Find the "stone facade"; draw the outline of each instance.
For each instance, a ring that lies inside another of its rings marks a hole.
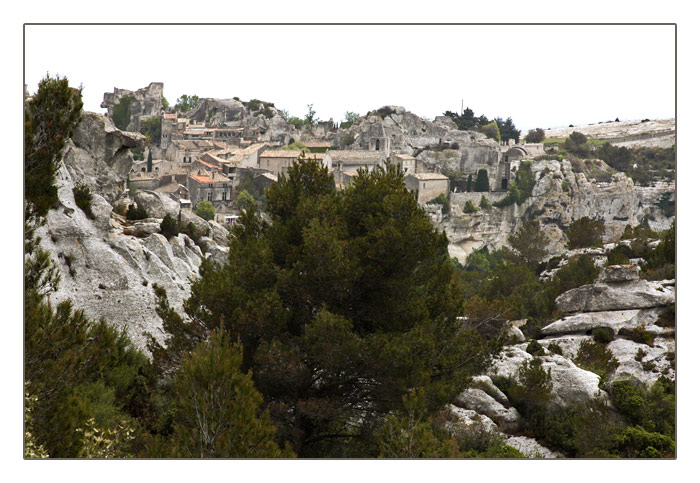
[[[405,184],[408,189],[418,193],[418,203],[425,203],[443,194],[447,196],[449,192],[449,178],[439,173],[417,173],[405,176]]]

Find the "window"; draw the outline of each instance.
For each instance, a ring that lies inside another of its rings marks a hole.
[[[207,199],[208,201],[212,201],[212,195],[211,191],[207,193]]]
[[[380,148],[380,141],[378,138],[375,143],[375,150],[379,150]]]
[[[225,201],[226,201],[227,197],[227,193],[225,190],[222,194],[222,200]]]

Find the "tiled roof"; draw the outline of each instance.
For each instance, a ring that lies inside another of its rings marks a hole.
[[[410,155],[406,154],[395,154],[395,158],[396,157],[403,160],[415,160],[416,158]]]
[[[306,147],[311,148],[330,148],[331,146],[330,142],[326,141],[310,140],[303,140],[300,142],[306,146]]]
[[[296,150],[267,150],[260,155],[260,157],[271,158],[297,158],[301,155],[302,151]]]

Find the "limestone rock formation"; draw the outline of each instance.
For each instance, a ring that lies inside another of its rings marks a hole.
[[[143,135],[116,130],[106,117],[92,113],[85,113],[73,139],[68,142],[57,171],[58,207],[49,211],[45,224],[37,230],[43,248],[48,251],[61,273],[61,281],[58,291],[51,295],[52,303],[69,300],[93,319],[103,318],[115,326],[125,328],[135,343],[143,348],[145,344],[145,331],[162,338],[161,322],[155,311],[154,283],[164,288],[173,307],[181,311],[183,301],[189,296],[191,280],[198,276],[198,270],[204,255],[199,247],[187,235],[181,234],[168,240],[159,233],[161,220],[157,218],[129,222],[112,210],[112,204],[117,205],[133,160],[127,149],[142,145]],[[89,219],[75,203],[73,188],[81,184],[87,185],[92,193],[91,207],[96,219]],[[211,250],[226,250],[212,241]],[[199,218],[207,230],[210,225]],[[188,218],[196,221],[198,217],[192,215]]]
[[[141,190],[134,195],[134,200],[139,208],[144,209],[150,217],[163,219],[167,214],[177,220],[180,210],[180,204],[165,194],[157,191]]]
[[[579,312],[612,311],[634,309],[651,308],[670,305],[675,301],[675,287],[665,286],[660,282],[651,282],[644,280],[631,281],[613,284],[594,283],[577,288],[560,295],[556,300],[556,309],[566,313]]]
[[[164,84],[160,82],[152,82],[146,87],[133,91],[125,89],[115,88],[112,93],[105,93],[100,107],[108,109],[108,117],[112,120],[115,106],[119,104],[124,98],[129,97],[133,99],[130,105],[130,112],[131,118],[126,130],[135,131],[139,131],[141,119],[146,118],[160,116],[164,110],[164,106],[162,101]]]
[[[497,424],[501,428],[506,431],[514,431],[518,429],[520,424],[521,418],[517,410],[513,407],[507,408],[488,394],[482,390],[477,388],[468,388],[457,397],[454,404],[461,408],[474,410],[486,416]]]

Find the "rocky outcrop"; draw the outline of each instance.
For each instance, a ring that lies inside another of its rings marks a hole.
[[[115,88],[112,93],[105,93],[100,107],[107,109],[109,118],[113,118],[114,107],[120,103],[125,98],[130,97],[133,99],[130,105],[130,109],[131,119],[126,129],[132,131],[138,131],[140,127],[140,122],[142,118],[155,117],[161,115],[164,109],[163,100],[163,92],[164,84],[160,82],[152,82],[149,86],[133,91],[125,89]]]
[[[133,163],[133,157],[129,148],[142,148],[146,138],[141,133],[126,132],[118,130],[108,118],[99,114],[88,112],[84,112],[72,139],[67,142],[63,158],[63,164],[67,171],[66,176],[77,183],[86,185],[92,193],[100,196],[111,203],[117,200],[125,188],[125,181]]]
[[[68,142],[57,172],[58,208],[49,211],[44,225],[37,230],[43,248],[48,251],[61,273],[59,290],[51,295],[52,304],[67,299],[93,319],[103,318],[115,326],[125,328],[135,343],[143,349],[146,341],[145,332],[162,338],[161,321],[155,311],[154,284],[162,286],[168,295],[171,305],[178,310],[189,295],[191,280],[196,277],[204,255],[199,247],[187,235],[181,234],[168,240],[159,233],[161,218],[152,218],[131,222],[114,213],[111,203],[118,204],[124,183],[133,161],[128,149],[143,143],[143,135],[116,130],[106,117],[91,113],[85,113],[73,139]],[[138,198],[154,215],[162,216],[168,212],[177,214],[167,200],[146,192]],[[92,193],[91,207],[96,218],[90,220],[75,203],[73,188],[80,184],[88,185]],[[199,217],[186,215],[209,231],[210,225]],[[212,240],[210,250],[226,251]]]
[[[475,388],[468,388],[457,397],[454,404],[459,407],[476,411],[481,414],[486,416],[497,424],[503,431],[514,431],[518,429],[520,425],[521,419],[520,415],[514,407],[507,408],[481,389]]]
[[[180,204],[165,194],[157,191],[141,190],[134,195],[134,200],[139,208],[144,209],[150,217],[163,219],[167,214],[177,220],[180,210]]]
[[[675,302],[675,287],[665,285],[661,282],[651,282],[644,280],[635,280],[630,281],[612,284],[596,283],[571,290],[559,296],[556,300],[556,306],[558,310],[565,313],[580,312],[609,311],[650,308],[666,306]]]

